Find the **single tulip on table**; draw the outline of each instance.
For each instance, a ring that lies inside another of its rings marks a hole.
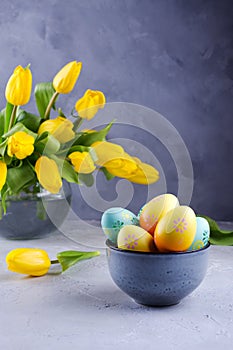
[[[31,276],[39,277],[44,275],[48,273],[51,266],[51,264],[60,264],[63,272],[80,261],[92,258],[100,255],[99,251],[90,252],[72,251],[67,251],[61,252],[57,254],[57,260],[50,260],[48,253],[44,250],[36,248],[18,248],[11,251],[7,254],[6,259],[7,266],[10,271]]]

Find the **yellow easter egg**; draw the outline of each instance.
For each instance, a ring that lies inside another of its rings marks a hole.
[[[160,219],[167,214],[167,212],[176,207],[179,206],[179,202],[177,198],[177,197],[172,194],[164,194],[158,196],[154,198],[146,204],[144,205],[139,214],[139,220],[140,226],[151,234],[153,235],[157,224]]]
[[[142,228],[137,226],[131,225],[127,225],[123,227],[122,227],[118,235],[118,236],[117,240],[118,248],[128,250],[146,252],[155,252],[155,246],[153,238],[149,233]]]
[[[178,206],[167,213],[158,223],[155,230],[154,235],[154,239],[157,249],[162,252],[170,251],[174,251],[178,252],[187,250],[193,242],[195,236],[197,224],[196,217],[194,211],[190,207],[186,206]]]

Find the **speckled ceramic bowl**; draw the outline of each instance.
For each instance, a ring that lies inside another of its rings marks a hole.
[[[106,248],[109,270],[112,278],[118,287],[138,303],[143,305],[160,306],[173,305],[178,303],[198,287],[206,274],[208,262],[209,244],[205,247],[199,250],[189,252],[175,253],[153,253],[135,252],[119,249],[110,242],[112,241],[106,240],[107,250]]]

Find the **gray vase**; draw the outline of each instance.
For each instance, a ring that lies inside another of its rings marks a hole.
[[[12,196],[7,199],[7,211],[6,215],[3,215],[0,221],[0,235],[8,239],[30,239],[41,238],[58,229],[62,224],[68,213],[71,202],[72,193],[70,184],[64,181],[62,189],[58,194],[52,194],[44,190],[36,194],[21,194],[18,196]]]

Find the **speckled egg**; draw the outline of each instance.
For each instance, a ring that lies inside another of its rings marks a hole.
[[[146,231],[142,228],[137,226],[131,225],[127,225],[122,228],[119,233],[117,242],[118,248],[128,250],[146,252],[155,252],[155,247],[153,237]]]
[[[174,251],[178,252],[187,250],[193,242],[195,235],[197,226],[197,222],[196,217],[194,211],[190,207],[186,206],[178,206],[167,213],[158,223],[155,230],[154,237],[155,243],[159,251],[164,252]]]
[[[208,242],[210,234],[210,227],[208,222],[205,218],[199,217],[196,218],[197,224],[196,233],[193,241],[191,245],[188,249],[188,251],[197,250],[202,248],[206,246]]]
[[[113,207],[115,208],[110,208],[105,211],[102,216],[101,221],[101,225],[103,230],[105,234],[113,243],[117,244],[117,239],[120,229],[126,225],[136,225],[140,224],[135,214],[128,210],[120,207]]]
[[[164,194],[156,197],[143,206],[138,215],[139,219],[140,226],[150,233],[150,234],[154,235],[155,228],[159,220],[164,216],[165,216],[167,212],[176,207],[179,205],[179,201],[178,201],[177,197],[172,194]]]

